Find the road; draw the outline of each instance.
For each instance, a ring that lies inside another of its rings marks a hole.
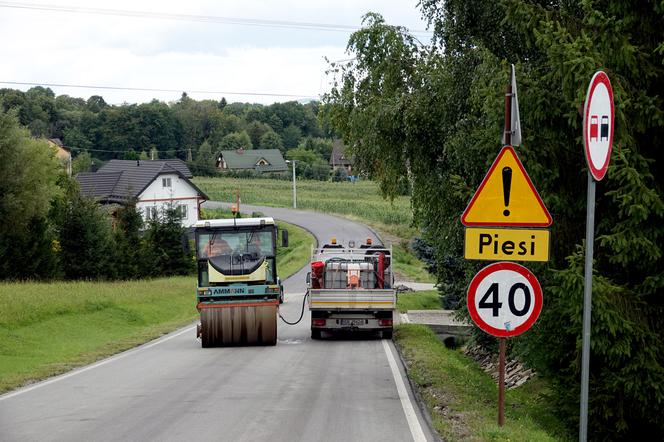
[[[416,404],[392,342],[373,337],[325,339],[317,342],[310,339],[309,318],[306,313],[303,321],[295,327],[278,322],[278,346],[201,349],[192,325],[150,343],[64,375],[0,396],[0,441],[44,440],[75,441],[184,441],[383,441],[434,440]],[[322,243],[334,235],[342,242],[376,236],[365,226],[328,215],[274,208],[242,206],[243,211],[255,210],[308,228]],[[302,271],[285,281],[286,298],[280,312],[290,321],[298,318],[302,303],[306,270]],[[192,278],[192,303],[195,283]]]

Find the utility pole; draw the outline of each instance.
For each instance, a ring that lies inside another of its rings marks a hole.
[[[288,164],[292,164],[293,170],[292,178],[293,182],[293,208],[296,209],[297,207],[297,201],[296,180],[296,160],[286,160],[287,165]]]

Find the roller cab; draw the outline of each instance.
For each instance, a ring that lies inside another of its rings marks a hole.
[[[283,288],[277,272],[276,256],[278,231],[273,218],[257,218],[225,219],[199,221],[195,226],[198,277],[197,308],[202,316],[198,331],[203,347],[235,345],[275,345],[277,337],[277,316],[279,303],[283,301]],[[282,232],[283,245],[287,245],[287,232]]]

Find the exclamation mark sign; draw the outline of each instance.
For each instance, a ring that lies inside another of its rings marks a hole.
[[[504,216],[509,216],[510,212],[507,208],[509,206],[511,187],[512,175],[512,167],[504,167],[502,171],[503,187],[504,205],[507,207],[503,212]]]

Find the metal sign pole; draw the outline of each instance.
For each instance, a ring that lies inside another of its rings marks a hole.
[[[595,191],[596,183],[589,170],[588,172],[587,209],[586,242],[585,267],[584,276],[584,299],[583,322],[582,349],[582,373],[581,386],[580,417],[579,440],[583,442],[587,441],[588,392],[589,394],[589,358],[590,348],[591,326],[592,288],[592,278],[594,237]]]
[[[506,343],[506,338],[502,337],[499,340],[499,360],[498,405],[498,425],[502,427],[504,424],[505,394],[505,377]],[[511,84],[507,86],[505,96],[505,120],[504,137],[506,145],[511,145],[512,132],[511,123],[512,97],[512,87]]]
[[[498,400],[499,404],[498,417],[498,425],[502,427],[504,424],[505,419],[504,415],[505,403],[505,376],[506,354],[506,338],[502,337],[499,340],[499,393]]]

